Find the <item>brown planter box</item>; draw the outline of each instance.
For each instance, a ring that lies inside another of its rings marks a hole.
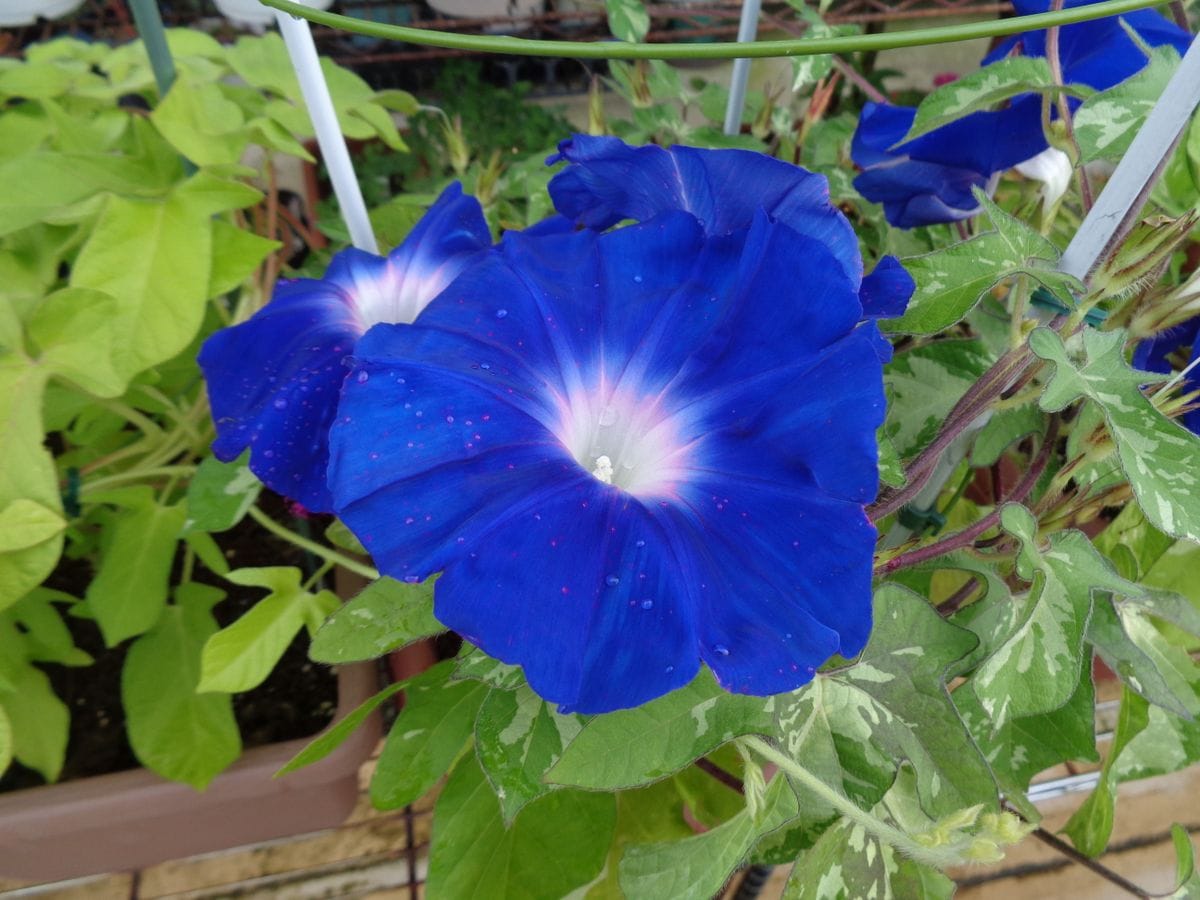
[[[359,791],[358,770],[380,739],[382,725],[376,712],[327,758],[277,780],[272,774],[311,741],[311,737],[250,749],[202,793],[140,769],[19,791],[0,798],[0,877],[45,881],[140,868],[171,859],[332,827],[343,823],[356,804]],[[358,664],[338,669],[339,720],[376,692],[379,684],[374,664]]]

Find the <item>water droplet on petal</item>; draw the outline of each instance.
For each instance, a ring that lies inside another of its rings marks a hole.
[[[617,423],[620,417],[619,413],[613,406],[606,406],[599,415],[599,425],[602,427],[609,427]]]
[[[608,575],[605,579],[605,583],[610,587],[614,587],[619,585],[620,581],[619,577],[615,575]]]
[[[403,575],[403,581],[407,583],[418,583],[421,579],[416,575]]]
[[[453,424],[455,420],[455,418],[451,415],[445,416],[445,420],[447,424]]]
[[[645,540],[640,539],[635,542],[635,546],[638,548],[644,547],[646,543]]]
[[[665,668],[665,673],[667,674],[671,674],[675,670],[675,666],[670,665]]]
[[[497,319],[503,319],[508,315],[508,311],[505,309],[498,309],[495,314]]]
[[[367,382],[369,379],[369,373],[365,370],[360,370],[356,377],[357,382],[361,384]]]
[[[639,275],[635,275],[633,279],[635,283],[642,283],[643,279],[643,276]]]
[[[641,602],[641,608],[644,610],[648,610],[652,609],[654,605],[654,601],[651,599],[646,599]]]
[[[729,649],[723,645],[718,644],[713,646],[713,652],[720,656],[724,657],[729,655]]]
[[[273,402],[274,408],[282,410],[286,408],[289,402],[284,398],[276,398]]]

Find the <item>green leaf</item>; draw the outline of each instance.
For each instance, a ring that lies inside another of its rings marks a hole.
[[[149,630],[159,618],[167,600],[169,577],[185,515],[183,505],[160,506],[148,487],[142,486],[136,492],[136,504],[115,516],[107,529],[107,538],[95,577],[88,586],[85,598],[109,647]]]
[[[214,573],[223,576],[229,573],[230,567],[220,547],[208,533],[199,531],[189,532],[185,530],[182,536],[184,540],[195,553],[199,560]]]
[[[1171,598],[1150,594],[1137,599],[1121,600],[1114,598],[1097,599],[1086,636],[1105,662],[1129,687],[1151,703],[1187,718],[1200,717],[1200,669],[1184,648],[1171,644],[1148,617],[1160,614],[1160,602],[1171,603]],[[1176,597],[1177,604],[1182,603],[1193,617],[1200,616],[1186,600]],[[1200,623],[1191,622],[1192,634],[1200,630]]]
[[[811,848],[800,857],[785,887],[782,900],[858,900],[869,897],[878,900],[950,900],[956,887],[949,878],[933,869],[908,859],[867,833],[862,827],[843,820],[826,831]]]
[[[1043,57],[1015,56],[1006,58],[967,74],[930,92],[919,104],[913,123],[903,142],[912,140],[975,112],[995,108],[1001,103],[1014,97],[1032,92],[1054,95],[1060,93],[1075,97],[1088,96],[1092,91],[1081,85],[1056,86],[1047,61]]]
[[[1116,562],[1118,547],[1129,550],[1129,556],[1122,555],[1125,565],[1133,566],[1130,572],[1117,568],[1124,577],[1142,582],[1144,586],[1189,596],[1200,606],[1200,585],[1196,584],[1193,565],[1200,561],[1200,556],[1194,555],[1198,548],[1189,542],[1177,541],[1164,534],[1148,522],[1141,508],[1136,504],[1127,504],[1121,511],[1093,541],[1097,549]],[[1087,404],[1089,408],[1096,409],[1095,404]]]
[[[886,433],[886,423],[877,430],[877,439],[879,451],[878,465],[880,480],[891,487],[903,487],[907,482],[903,466],[893,441]]]
[[[514,689],[525,682],[522,670],[517,666],[502,663],[477,648],[464,644],[463,649],[456,661],[456,668],[450,680],[460,680],[467,679],[481,681],[492,687],[509,690]]]
[[[32,502],[57,515],[62,515],[57,470],[43,442],[42,405],[47,372],[16,353],[0,354],[0,461],[0,510],[9,511],[10,505],[18,500]],[[63,540],[61,531],[40,542],[23,548],[0,552],[0,610],[19,599],[49,575],[59,558]],[[16,508],[22,516],[30,510],[23,504]]]
[[[407,583],[384,577],[370,584],[354,598],[333,613],[316,634],[309,649],[310,659],[333,664],[373,659],[425,637],[446,631],[433,615],[433,578],[421,583]]]
[[[109,196],[71,271],[70,286],[102,292],[116,298],[118,304],[113,324],[115,343],[114,368],[125,379],[146,368],[173,357],[188,345],[200,327],[204,312],[211,268],[212,226],[210,214],[192,208],[186,199],[173,195],[163,200],[145,201]]]
[[[0,618],[0,622],[7,618],[18,624],[23,632],[22,639],[25,658],[31,662],[53,663],[66,666],[87,666],[95,662],[91,656],[77,647],[71,633],[55,605],[56,602],[77,603],[74,597],[39,586],[15,604]]]
[[[226,97],[218,83],[204,83],[179,77],[151,114],[151,120],[160,133],[184,156],[199,166],[229,165],[239,162],[248,142],[248,136],[244,128],[245,116],[240,106]]]
[[[441,779],[468,746],[478,711],[489,689],[476,681],[449,681],[454,668],[454,661],[443,661],[412,680],[406,693],[404,707],[392,726],[381,754],[369,790],[371,801],[378,809],[393,809],[406,806],[420,798]]]
[[[326,589],[314,594],[301,589],[299,569],[285,566],[234,570],[224,577],[235,584],[267,588],[271,592],[234,623],[212,635],[204,645],[199,691],[238,692],[249,690],[263,681],[301,630],[306,628],[313,634],[340,602],[336,595]]]
[[[30,337],[40,348],[39,362],[92,394],[102,397],[118,397],[125,391],[128,380],[117,373],[113,361],[116,340],[113,321],[118,309],[118,301],[107,293],[83,288],[65,288],[42,299],[35,308],[27,326]]]
[[[976,436],[971,450],[971,466],[977,468],[988,467],[997,462],[1008,447],[1025,436],[1043,433],[1045,425],[1045,417],[1034,402],[1014,408],[1001,410],[992,415]]]
[[[274,774],[274,777],[280,777],[314,763],[326,757],[341,745],[381,704],[409,686],[410,678],[389,685],[362,703],[343,718],[334,723],[323,731]]]
[[[726,822],[702,834],[675,841],[629,846],[620,864],[620,885],[627,900],[659,900],[666,897],[675,900],[707,900],[719,892],[733,870],[741,864],[758,838],[781,827],[798,813],[797,799],[786,779],[776,776],[768,786],[761,815],[756,820],[746,808]]]
[[[1,777],[12,763],[14,749],[12,728],[9,718],[2,705],[0,705],[0,775]]]
[[[978,341],[947,340],[936,342],[898,354],[885,370],[885,384],[891,397],[886,427],[901,459],[911,458],[937,435],[950,410],[962,395],[988,367],[990,361]]]
[[[580,896],[585,900],[611,900],[622,896],[619,883],[619,863],[628,846],[689,837],[696,833],[685,819],[685,802],[672,778],[635,790],[616,793],[617,818],[614,836],[604,868],[594,881],[580,889],[571,896]]]
[[[368,553],[358,540],[340,520],[335,518],[329,525],[325,532],[325,538],[336,547],[345,551],[365,557]]]
[[[1112,87],[1087,98],[1074,115],[1074,132],[1085,162],[1100,160],[1120,161],[1150,110],[1158,100],[1179,63],[1179,53],[1170,44],[1151,49],[1149,62],[1135,74]]]
[[[222,295],[237,288],[255,272],[268,255],[281,246],[281,242],[266,239],[217,218],[212,224],[212,264],[207,296],[214,297]]]
[[[566,790],[552,792],[528,805],[506,829],[494,795],[476,760],[469,754],[458,764],[437,801],[427,887],[429,896],[455,898],[485,897],[500,900],[558,900],[592,880],[602,869],[616,821],[615,799],[610,795]]]
[[[1131,740],[1113,766],[1114,772],[1119,781],[1147,778],[1179,771],[1200,760],[1200,720],[1187,720],[1152,704],[1149,708],[1149,720],[1145,729]]]
[[[108,154],[70,154],[38,149],[31,153],[0,161],[0,236],[6,235],[47,219],[57,212],[106,190],[122,191],[137,194],[155,193],[135,160]]]
[[[1080,676],[1079,661],[1083,653],[1084,632],[1092,613],[1092,593],[1107,590],[1134,597],[1143,593],[1139,587],[1119,577],[1106,559],[1095,550],[1082,532],[1069,530],[1052,535],[1046,552],[1039,545],[1036,520],[1028,510],[1016,504],[1006,504],[1001,513],[1001,526],[1021,542],[1016,568],[1022,578],[1033,583],[1027,593],[1016,597],[992,623],[992,631],[984,640],[993,650],[976,671],[971,684],[983,707],[999,729],[1009,718],[1047,713],[1064,705],[1075,691]]]
[[[202,649],[207,638],[218,630],[210,609],[225,596],[223,591],[206,585],[186,582],[175,589],[175,603],[166,608],[155,627],[132,643],[122,671],[121,692],[130,743],[140,762],[160,775],[202,790],[241,753],[241,740],[230,697],[223,694],[197,694]]]
[[[248,467],[249,450],[233,462],[224,463],[213,457],[206,457],[199,465],[188,486],[187,497],[187,516],[183,530],[185,535],[194,532],[222,532],[239,523],[257,499],[262,485]]]
[[[609,27],[612,34],[620,40],[634,43],[642,41],[649,30],[650,19],[642,0],[605,0],[605,5]]]
[[[0,553],[8,553],[26,549],[49,540],[61,533],[66,528],[66,521],[56,512],[35,501],[24,498],[18,498],[9,503],[0,513]]]
[[[884,330],[892,332],[931,334],[941,331],[963,318],[983,295],[1000,281],[1018,274],[1028,274],[1065,299],[1082,288],[1078,281],[1056,269],[1060,253],[1054,245],[1035,230],[1002,210],[980,191],[975,196],[987,212],[996,230],[980,234],[966,241],[955,243],[925,255],[904,259],[904,266],[916,281],[916,290],[903,317],[882,322]]]
[[[551,789],[543,780],[545,773],[561,757],[563,750],[584,726],[579,715],[559,715],[525,684],[512,691],[491,689],[482,703],[475,726],[476,748],[479,761],[496,791],[504,821],[509,824],[525,805]]]
[[[1079,851],[1090,857],[1097,857],[1106,849],[1113,828],[1116,800],[1116,784],[1112,773],[1114,763],[1135,736],[1145,730],[1149,723],[1149,708],[1145,700],[1126,689],[1122,696],[1121,706],[1113,741],[1109,749],[1096,787],[1070,818],[1063,828]]]
[[[982,708],[975,693],[964,686],[953,693],[954,702],[985,757],[998,783],[1011,803],[1020,807],[1033,777],[1060,763],[1071,761],[1095,762],[1100,759],[1096,751],[1095,724],[1095,692],[1091,674],[1091,655],[1084,654],[1076,689],[1062,708],[1040,715],[1011,718],[997,729]],[[1030,809],[1020,809],[1025,817],[1035,822],[1039,815],[1030,804]]]
[[[1061,410],[1081,396],[1091,399],[1101,408],[1131,488],[1150,522],[1162,532],[1200,543],[1200,495],[1193,473],[1200,469],[1200,438],[1163,416],[1144,395],[1139,386],[1157,377],[1133,370],[1125,361],[1123,350],[1125,332],[1085,329],[1082,336],[1086,360],[1078,366],[1068,356],[1060,337],[1048,328],[1037,328],[1028,338],[1035,354],[1054,364],[1054,373],[1039,402],[1045,411]]]
[[[1176,869],[1176,887],[1168,900],[1193,900],[1200,895],[1200,876],[1197,872],[1192,844],[1187,830],[1176,823],[1171,826],[1172,839],[1176,853],[1177,864]]]
[[[548,772],[547,781],[595,789],[611,789],[635,786],[667,776],[737,736],[750,733],[769,733],[779,697],[760,698],[726,692],[717,684],[708,670],[703,670],[689,685],[635,708],[594,716],[566,749],[558,763]]]
[[[229,211],[251,207],[264,198],[260,191],[241,181],[217,176],[208,172],[201,171],[194,174],[176,188],[174,197],[197,216],[210,216]]]
[[[49,782],[55,781],[60,774],[65,756],[69,729],[69,710],[55,694],[45,673],[26,662],[21,653],[14,653],[6,641],[0,657],[0,709],[11,729],[12,754],[22,764],[37,771]]]
[[[856,664],[836,672],[818,673],[811,684],[789,696],[777,698],[779,730],[785,752],[824,782],[866,810],[874,806],[894,782],[899,765],[906,760],[914,767],[922,809],[934,818],[978,803],[996,804],[996,792],[988,769],[951,701],[946,686],[947,669],[970,652],[977,641],[973,634],[944,621],[920,595],[888,582],[877,590],[874,600],[875,625],[869,643]],[[800,786],[801,817],[815,832],[837,816],[833,806]]]

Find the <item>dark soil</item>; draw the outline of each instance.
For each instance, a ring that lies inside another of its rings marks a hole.
[[[55,692],[71,711],[69,741],[61,781],[135,768],[140,765],[127,741],[120,686],[121,671],[130,640],[112,649],[106,648],[95,622],[69,615],[64,617],[78,647],[91,655],[95,662],[88,667],[43,666]],[[234,710],[245,748],[310,736],[321,730],[332,719],[337,703],[336,677],[328,667],[312,663],[307,657],[308,636],[302,631],[261,686],[233,697]],[[248,518],[230,531],[214,536],[233,568],[294,564],[309,573],[314,569],[313,560],[293,545],[266,534]],[[220,627],[231,624],[263,597],[263,589],[236,586],[207,571],[198,561],[192,578],[226,590],[227,596],[213,610]],[[89,562],[64,558],[46,585],[82,597],[92,573]],[[15,762],[0,780],[0,792],[43,784],[41,775]],[[264,496],[259,503],[276,519],[301,532],[307,524],[291,517],[283,501]],[[314,535],[320,535],[327,523],[315,517],[306,521]]]

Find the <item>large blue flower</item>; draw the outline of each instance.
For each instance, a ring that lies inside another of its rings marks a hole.
[[[1200,345],[1200,316],[1174,326],[1138,344],[1134,351],[1132,362],[1135,368],[1145,371],[1168,374],[1175,370],[1171,357],[1179,355],[1187,359],[1186,366],[1193,366],[1182,379],[1180,391],[1186,394],[1200,389]],[[1200,434],[1200,407],[1185,413],[1181,418],[1182,423],[1193,433]]]
[[[869,103],[864,110],[852,144],[852,159],[865,170],[855,180],[856,189],[869,200],[883,204],[887,220],[896,227],[908,228],[958,220],[976,215],[980,210],[971,189],[987,189],[997,174],[1034,157],[1048,148],[1041,124],[1041,99],[1027,94],[1001,110],[976,113],[908,142],[901,143],[915,116],[915,108]],[[1148,46],[1172,45],[1183,54],[1192,36],[1152,10],[1139,11],[1061,28],[1058,50],[1065,81],[1102,90],[1113,86],[1143,68],[1147,58],[1125,29],[1133,28]],[[1011,36],[982,60],[987,65],[1013,53],[1044,57],[1046,50],[1046,31],[1037,31]],[[1016,0],[1017,11],[1024,16],[1047,11],[1050,0]],[[1087,5],[1097,0],[1069,0],[1067,6]]]
[[[507,236],[499,251],[476,261],[410,325],[377,325],[359,342],[331,436],[330,481],[338,513],[368,548],[383,573],[415,582],[441,571],[434,593],[437,618],[498,659],[523,666],[533,689],[562,708],[594,713],[638,704],[685,684],[705,661],[731,691],[767,694],[794,689],[835,652],[854,656],[868,639],[874,529],[863,512],[877,491],[875,433],[885,409],[874,323],[861,324],[860,286],[829,243],[801,233],[760,211],[742,232],[710,235],[689,212],[647,213],[649,221],[612,230]]]
[[[752,151],[628,145],[616,138],[576,135],[562,142],[547,164],[568,163],[549,183],[548,190],[559,214],[577,226],[603,230],[623,220],[646,221],[662,213],[679,209],[694,214],[708,235],[744,234],[760,211],[825,246],[852,282],[859,285],[865,319],[901,316],[916,284],[894,257],[884,257],[865,279],[857,238],[846,217],[831,204],[826,178],[794,165]]]
[[[224,462],[235,458],[250,447],[250,469],[268,486],[315,511],[329,511],[333,504],[326,483],[328,435],[346,371],[343,361],[352,352],[359,337],[376,323],[410,322],[475,257],[490,246],[490,236],[478,202],[455,184],[448,187],[404,241],[385,258],[350,248],[336,255],[323,278],[282,281],[277,287],[271,301],[248,321],[214,334],[204,345],[198,358],[206,379],[217,435],[212,452]]]

